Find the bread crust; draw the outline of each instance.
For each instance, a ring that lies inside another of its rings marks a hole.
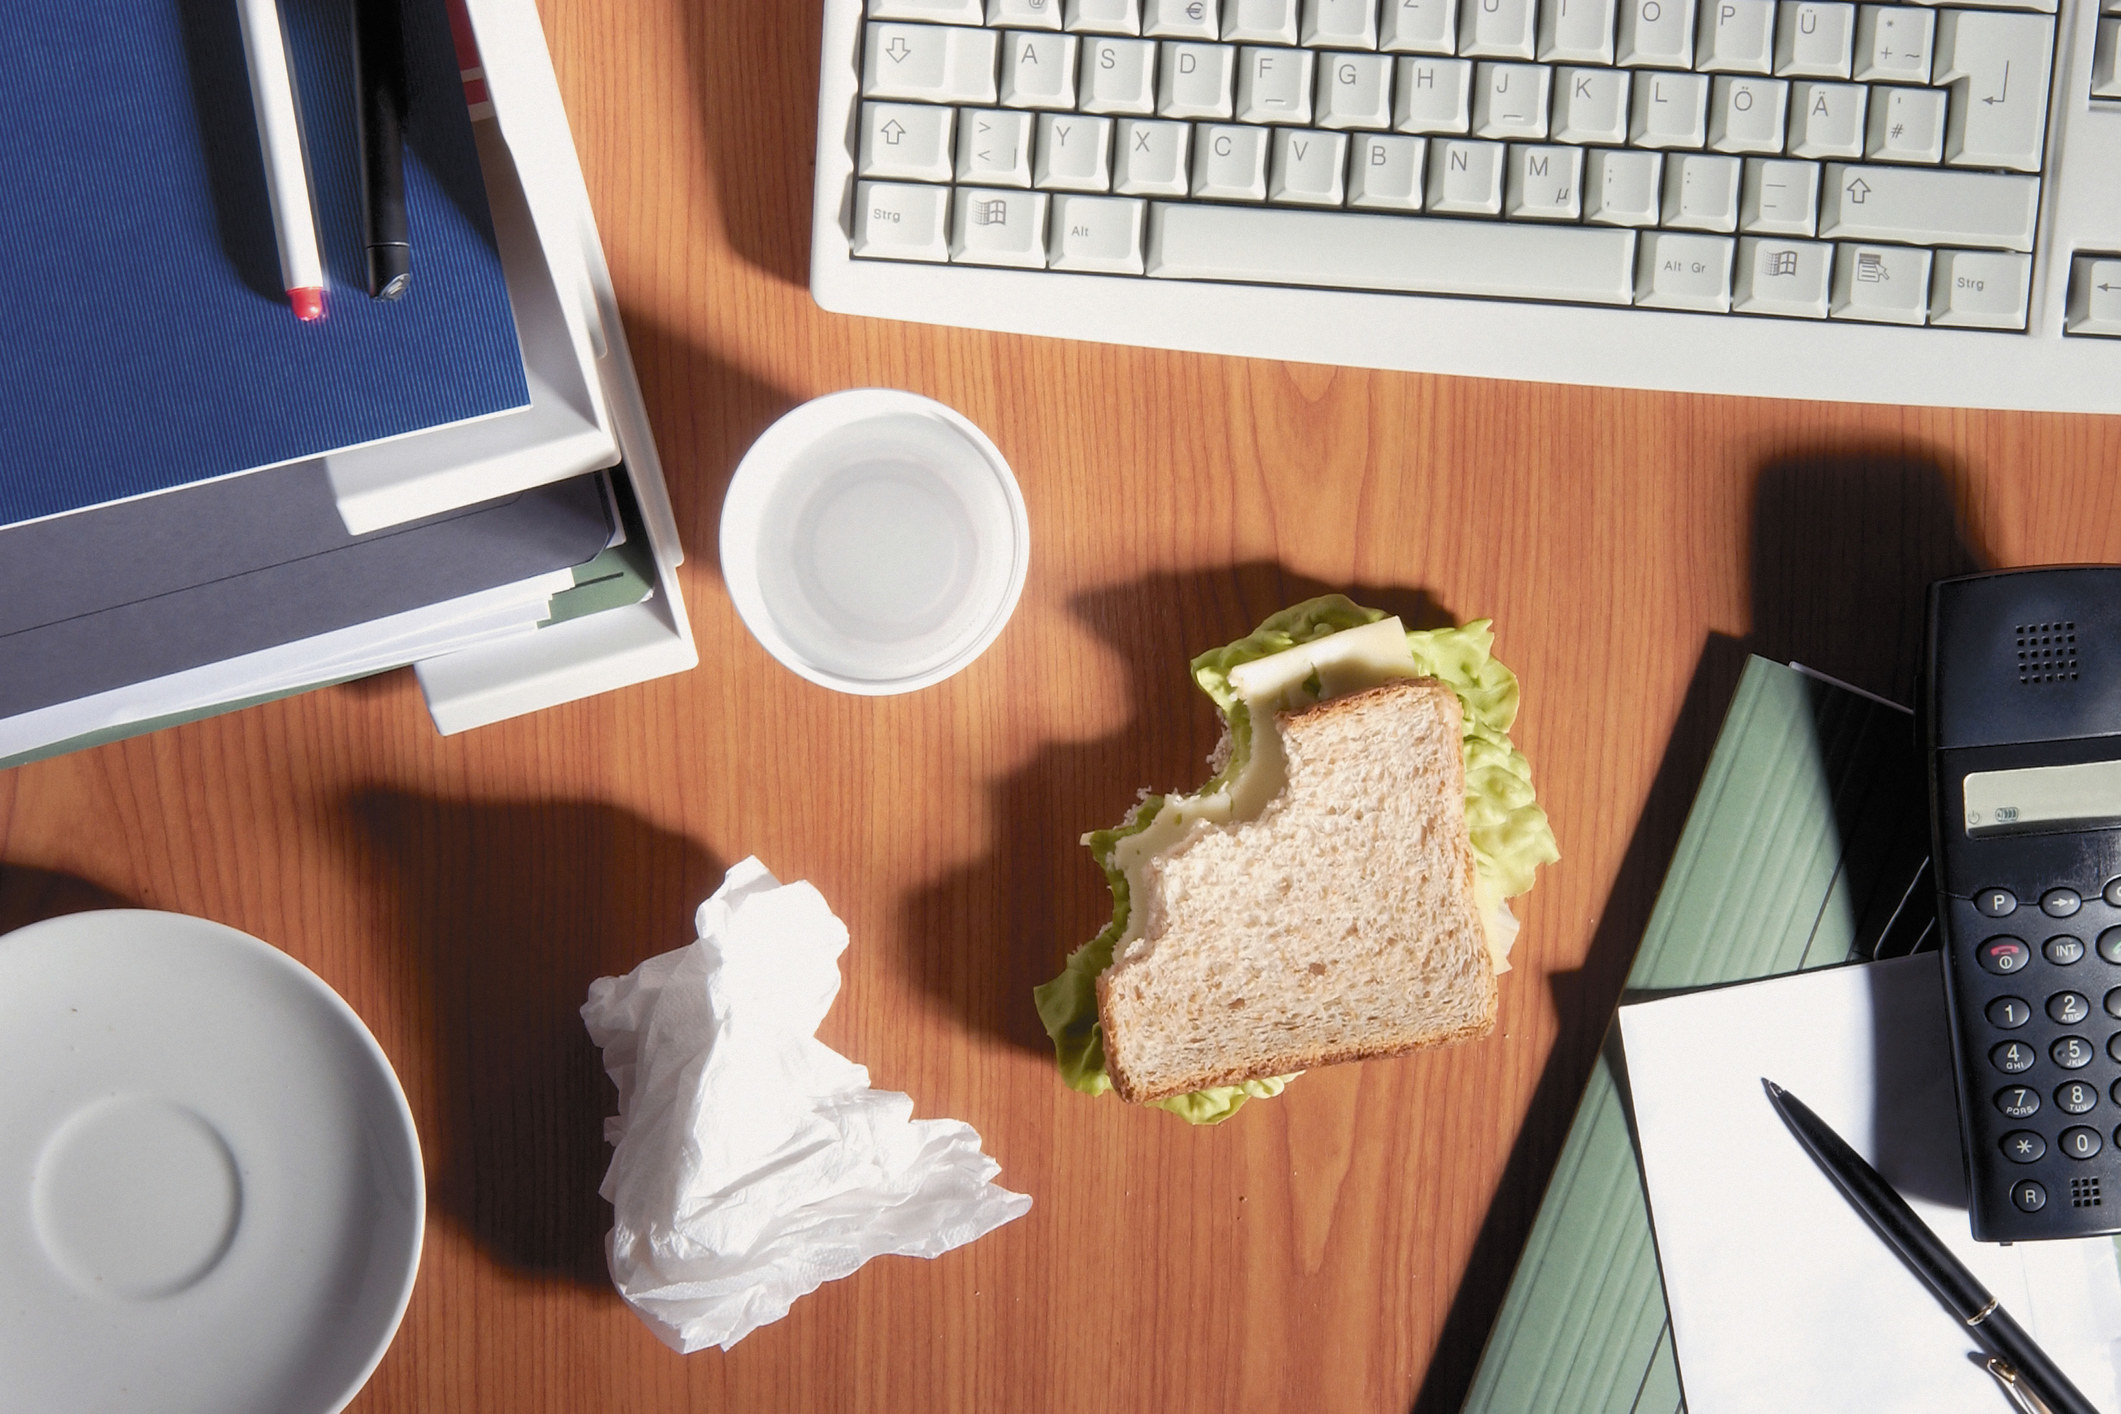
[[[1485,1036],[1493,1031],[1499,1005],[1499,992],[1492,969],[1482,968],[1476,985],[1482,989],[1477,1018],[1464,1024],[1351,1038],[1344,1043],[1261,1050],[1187,1073],[1160,1073],[1152,1084],[1128,1064],[1128,1038],[1124,1024],[1116,1025],[1111,998],[1111,968],[1097,978],[1099,1021],[1104,1031],[1106,1069],[1120,1098],[1135,1103],[1147,1103],[1207,1088],[1272,1077],[1345,1061],[1386,1058]],[[1462,707],[1454,691],[1439,680],[1400,679],[1297,711],[1276,714],[1275,728],[1286,735],[1292,726],[1308,731],[1384,705],[1387,699],[1419,694],[1435,696],[1456,735],[1462,731]],[[1435,784],[1440,796],[1460,802],[1460,828],[1449,842],[1457,884],[1451,905],[1459,915],[1456,930],[1469,929],[1475,941],[1483,937],[1474,897],[1474,864],[1469,837],[1463,828],[1464,766],[1462,751],[1450,751],[1444,771],[1448,778]]]

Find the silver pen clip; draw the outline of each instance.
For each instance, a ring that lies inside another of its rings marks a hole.
[[[1995,1377],[2021,1414],[2053,1414],[2048,1405],[2021,1379],[2017,1370],[1999,1358],[1991,1356],[1984,1367]]]

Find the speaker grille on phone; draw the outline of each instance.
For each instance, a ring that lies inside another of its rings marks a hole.
[[[2096,1177],[2071,1178],[2070,1185],[2070,1195],[2073,1206],[2080,1208],[2101,1206],[2100,1179]]]
[[[2047,684],[2074,681],[2078,678],[2077,636],[2073,620],[2015,625],[2018,680],[2021,685]]]

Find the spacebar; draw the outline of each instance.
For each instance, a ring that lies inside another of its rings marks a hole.
[[[1387,291],[1624,304],[1632,301],[1636,238],[1632,231],[1576,226],[1445,219],[1348,212],[1158,202],[1150,207],[1146,275],[1165,278],[1250,282]]]

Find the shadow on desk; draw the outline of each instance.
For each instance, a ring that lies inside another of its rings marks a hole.
[[[691,941],[682,922],[719,881],[724,867],[696,844],[616,807],[590,802],[462,802],[377,790],[351,799],[368,876],[380,883],[389,914],[382,931],[395,940],[427,995],[414,1002],[431,1028],[433,1116],[423,1135],[434,1203],[500,1262],[522,1272],[574,1280],[598,1292],[611,1292],[602,1247],[611,1212],[597,1192],[610,1156],[601,1129],[616,1100],[578,1013],[592,979],[627,972],[645,958]]]
[[[808,285],[821,25],[817,5],[759,3],[755,0],[703,0],[683,7],[687,66],[693,87],[691,116],[705,139],[717,207],[731,246],[747,263],[797,288]]]
[[[135,907],[139,906],[75,875],[40,868],[0,863],[0,935],[44,920],[83,911]]]
[[[1032,989],[1059,973],[1068,953],[1095,934],[1111,915],[1111,901],[1101,873],[1078,839],[1087,830],[1121,822],[1140,788],[1190,790],[1208,778],[1205,760],[1220,736],[1220,718],[1187,670],[1192,656],[1248,634],[1268,615],[1305,599],[1336,591],[1423,628],[1455,622],[1426,592],[1404,588],[1324,585],[1263,561],[1210,570],[1156,575],[1091,591],[1071,604],[1075,615],[1128,666],[1127,727],[1097,741],[1058,743],[990,789],[988,816],[997,826],[989,856],[913,897],[901,932],[926,947],[909,961],[919,983],[973,1026],[1038,1054],[1052,1053],[1033,1006]]]

